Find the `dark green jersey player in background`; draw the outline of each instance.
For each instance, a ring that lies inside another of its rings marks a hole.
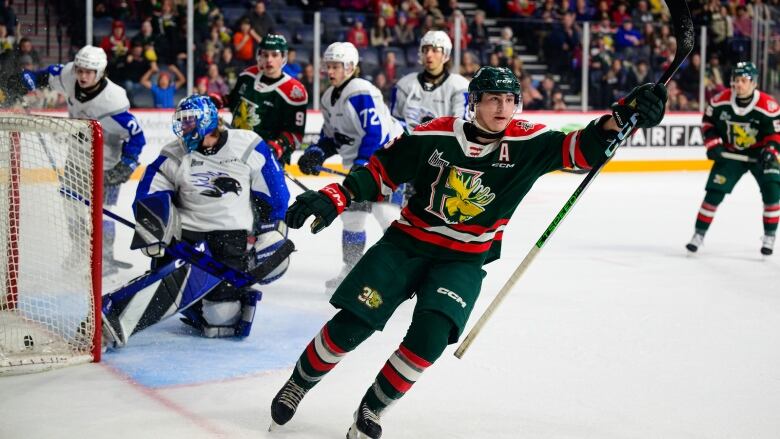
[[[377,151],[366,166],[354,169],[342,184],[330,184],[318,192],[308,191],[300,195],[287,212],[287,225],[299,229],[310,215],[316,217],[311,230],[317,233],[353,202],[382,200],[400,184],[410,181],[416,190],[398,220],[393,223],[378,243],[372,246],[336,290],[330,302],[341,310],[323,327],[298,360],[292,376],[274,398],[271,409],[275,426],[289,422],[305,393],[345,356],[374,332],[382,329],[400,303],[415,295],[417,300],[410,327],[399,348],[392,354],[360,402],[348,438],[380,438],[380,413],[404,395],[451,342],[457,342],[477,298],[485,274],[481,266],[499,257],[503,230],[520,202],[541,175],[565,168],[589,168],[606,159],[605,150],[619,128],[615,120],[626,120],[637,111],[640,127],[656,126],[663,118],[666,87],[647,84],[637,88],[612,108],[619,117],[605,115],[589,123],[586,128],[566,134],[527,121],[512,119],[520,105],[521,88],[516,77],[506,68],[483,67],[469,84],[469,121],[453,117],[437,118],[418,126],[412,134],[399,137],[391,145]],[[623,104],[636,98],[636,110]]]
[[[287,41],[283,36],[270,34],[263,39],[259,46],[257,54],[257,65],[247,68],[240,74],[234,87],[228,97],[228,104],[233,116],[232,123],[233,128],[252,130],[262,137],[282,163],[289,164],[291,153],[300,146],[303,138],[306,120],[306,109],[308,98],[305,87],[296,79],[282,72],[288,51]]]
[[[718,206],[746,172],[750,172],[759,185],[764,206],[763,213],[763,224],[764,234],[760,251],[767,256],[772,254],[780,212],[780,162],[777,157],[780,146],[780,107],[775,99],[757,89],[758,70],[752,62],[741,62],[736,64],[731,76],[731,89],[724,91],[713,98],[706,109],[703,118],[702,128],[708,159],[715,160],[706,184],[706,193],[698,214],[692,239],[685,247],[693,254],[702,244],[705,235],[714,218]]]

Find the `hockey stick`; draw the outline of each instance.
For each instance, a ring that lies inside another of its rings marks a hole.
[[[306,191],[311,190],[299,180],[286,172],[284,172],[284,175],[297,186],[304,191]]]
[[[174,244],[166,246],[166,251],[176,259],[181,259],[221,279],[238,288],[257,283],[270,273],[294,251],[294,245],[291,240],[286,240],[279,249],[259,265],[248,272],[237,270],[218,261],[207,254],[197,249],[186,241],[178,241]],[[103,214],[130,228],[135,230],[135,224],[115,213],[103,208]],[[78,194],[61,186],[60,192],[67,197],[82,202],[89,207],[90,201]]]
[[[624,140],[631,136],[637,124],[637,114],[635,113],[608,146],[605,152],[607,159],[592,169],[570,197],[559,212],[504,285],[456,350],[454,356],[461,358],[489,319],[533,261],[546,242],[557,228],[578,200]],[[666,84],[671,78],[692,50],[694,43],[694,33],[691,15],[686,0],[666,0],[674,27],[674,32],[678,45],[673,61],[660,78],[656,84]]]
[[[741,154],[732,153],[728,152],[721,152],[722,157],[730,160],[739,161],[749,163],[758,163],[758,160]]]
[[[349,174],[344,172],[322,166],[320,166],[316,168],[318,169],[316,170],[327,173],[346,177]]]

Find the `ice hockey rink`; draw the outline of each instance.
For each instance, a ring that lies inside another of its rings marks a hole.
[[[452,345],[405,397],[382,417],[385,438],[595,438],[777,439],[780,432],[780,254],[766,259],[759,254],[762,204],[756,183],[748,176],[722,204],[703,246],[695,257],[687,257],[684,245],[691,236],[707,173],[701,172],[607,173],[598,176],[462,360],[455,359]],[[408,325],[413,303],[402,306],[386,328],[354,351],[304,399],[295,418],[282,429],[269,433],[270,401],[291,372],[298,354],[333,312],[322,284],[340,269],[340,226],[338,222],[316,236],[304,229],[290,232],[298,250],[284,279],[265,287],[251,336],[243,341],[202,339],[174,318],[135,336],[124,349],[105,353],[102,362],[33,375],[0,378],[0,438],[167,438],[344,438],[357,404],[388,356],[396,349]],[[558,173],[542,178],[517,211],[504,236],[503,258],[487,266],[488,275],[470,324],[476,320],[584,176]],[[117,253],[137,267],[105,280],[106,292],[143,271],[148,261],[138,252]],[[127,187],[117,210],[128,217],[133,190]],[[334,180],[326,178],[301,178],[314,189]],[[129,244],[130,232],[118,226],[118,246]],[[380,235],[377,224],[369,222],[369,237],[373,242]],[[290,184],[293,195],[301,192]]]

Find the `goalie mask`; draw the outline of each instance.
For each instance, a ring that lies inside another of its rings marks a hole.
[[[196,150],[200,145],[203,139],[207,135],[214,131],[218,126],[218,111],[212,100],[208,96],[196,95],[192,95],[185,98],[180,101],[173,116],[173,132],[182,142],[185,147],[190,151]]]

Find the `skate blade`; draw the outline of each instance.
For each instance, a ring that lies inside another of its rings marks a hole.
[[[357,428],[356,423],[353,423],[349,430],[348,431],[346,437],[346,439],[372,439],[372,438],[364,433],[363,433]]]
[[[268,432],[272,432],[280,430],[283,427],[272,420],[268,428]]]

